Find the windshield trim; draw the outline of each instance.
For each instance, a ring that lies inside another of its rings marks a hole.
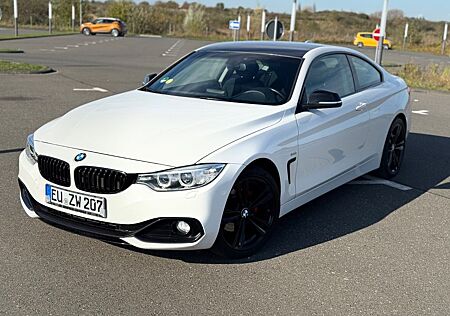
[[[200,49],[191,52],[178,60],[166,68],[162,71],[145,85],[136,90],[152,93],[171,96],[210,100],[215,101],[249,104],[269,106],[279,106],[284,105],[290,102],[298,82],[298,78],[305,58],[300,57],[290,56],[261,52],[236,51],[220,50],[204,50]],[[292,88],[289,95],[284,102],[280,103],[272,103],[252,102],[239,100],[225,99],[221,99],[212,97],[210,98],[191,95],[176,94],[172,94],[159,91],[150,90],[149,87],[151,85],[155,82],[159,80],[168,72],[182,62],[194,54],[203,52],[204,53],[214,52],[223,53],[236,53],[251,54],[269,56],[273,56],[296,59],[299,60],[299,65],[293,80]]]

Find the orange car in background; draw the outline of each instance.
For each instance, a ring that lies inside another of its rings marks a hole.
[[[80,32],[86,36],[100,34],[111,34],[113,37],[124,36],[127,32],[126,24],[118,18],[101,17],[94,20],[90,22],[83,23],[80,27]]]

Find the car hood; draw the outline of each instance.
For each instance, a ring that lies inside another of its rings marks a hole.
[[[245,104],[165,95],[136,90],[92,102],[74,109],[63,116],[46,124],[36,131],[34,137],[37,141],[115,156],[171,166],[181,166],[195,163],[212,152],[238,139],[277,123],[283,116],[283,109],[270,106]]]

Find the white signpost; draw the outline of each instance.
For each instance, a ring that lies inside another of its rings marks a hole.
[[[14,29],[15,35],[17,38],[18,34],[18,7],[17,0],[14,0],[13,4],[14,6]]]
[[[251,16],[249,15],[247,15],[247,25],[246,29],[247,33],[247,38],[249,41],[250,37],[250,32]]]
[[[53,33],[52,32],[52,4],[50,0],[48,3],[48,9],[49,25],[49,34]]]
[[[277,39],[277,28],[278,22],[278,18],[277,16],[275,17],[274,28],[273,41],[276,41]]]
[[[292,41],[294,40],[295,27],[296,17],[297,6],[297,2],[298,1],[294,0],[293,1],[291,16],[290,27],[290,31],[289,40]]]
[[[408,31],[409,25],[410,24],[406,23],[404,33],[403,45],[403,49],[405,49],[406,45],[407,38],[408,36]]]
[[[265,10],[262,10],[261,27],[261,40],[264,40],[265,27],[266,21],[265,23],[266,18],[266,14]]]
[[[75,7],[72,3],[72,22],[71,20],[72,24],[72,32],[74,32],[75,26]]]
[[[240,28],[240,21],[239,19],[237,20],[233,20],[229,21],[229,29],[232,30],[233,34],[233,41],[236,41],[236,33]]]
[[[442,45],[442,50],[441,52],[443,56],[445,53],[447,37],[448,29],[448,23],[445,23],[444,30]]]
[[[79,23],[81,27],[82,24],[82,0],[80,0],[79,5]]]

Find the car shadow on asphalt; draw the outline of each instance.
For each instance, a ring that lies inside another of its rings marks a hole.
[[[143,250],[128,246],[117,245],[135,252],[192,263],[211,264],[241,264],[267,260],[303,250],[328,242],[369,227],[381,221],[389,215],[431,189],[440,190],[450,189],[449,183],[443,183],[450,175],[450,138],[440,136],[412,133],[409,135],[404,162],[400,174],[393,181],[412,187],[413,189],[405,191],[382,185],[360,185],[348,184],[334,190],[312,201],[282,217],[278,223],[268,243],[256,254],[248,258],[236,260],[225,259],[217,256],[208,251],[155,251]]]
[[[312,201],[282,217],[278,223],[268,243],[258,253],[251,257],[237,260],[224,259],[215,255],[208,251],[148,251],[127,247],[141,253],[193,263],[212,264],[231,264],[248,263],[266,260],[304,250],[364,229],[379,222],[389,215],[431,189],[443,190],[450,189],[450,183],[443,183],[450,175],[450,138],[439,136],[416,133],[410,133],[404,160],[401,171],[397,177],[391,180],[413,188],[412,190],[404,191],[381,185],[356,185],[348,184],[334,190]]]

